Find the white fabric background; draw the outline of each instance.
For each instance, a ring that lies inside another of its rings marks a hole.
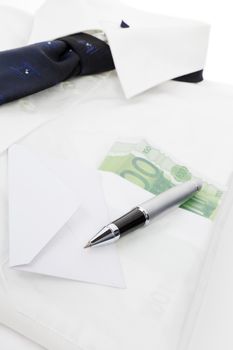
[[[5,350],[41,350],[43,349],[20,335],[17,334],[11,330],[5,327],[1,326],[0,329],[0,335],[1,347]]]
[[[230,17],[232,13],[231,8],[232,6],[230,1],[226,0],[216,3],[210,0],[192,0],[188,1],[180,0],[173,1],[169,0],[123,0],[128,4],[149,10],[174,15],[191,17],[204,20],[212,24],[212,29],[209,53],[207,63],[207,67],[205,76],[210,80],[218,80],[224,82],[233,82],[233,71],[232,67],[233,55],[233,48],[229,47],[228,46],[231,41],[231,35],[233,24]],[[38,350],[42,348],[34,344],[4,327],[0,327],[0,337],[1,347],[5,350]],[[40,0],[0,0],[0,4],[13,5],[32,12],[44,1]]]

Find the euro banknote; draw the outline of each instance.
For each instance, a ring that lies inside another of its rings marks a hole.
[[[155,195],[158,195],[163,192],[174,186],[189,180],[200,178],[199,176],[195,176],[189,168],[184,165],[178,163],[162,151],[154,147],[144,140],[137,142],[121,142],[121,141],[114,143],[112,147],[100,166],[101,170],[113,172],[141,187]],[[213,219],[222,197],[223,191],[212,184],[204,180],[202,189],[190,199],[180,206],[181,208],[210,219]]]

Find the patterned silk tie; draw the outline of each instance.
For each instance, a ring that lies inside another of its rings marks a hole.
[[[64,37],[51,41],[39,43],[16,49],[0,52],[0,105],[37,92],[44,90],[72,77],[100,73],[114,69],[114,63],[109,45],[103,41],[91,35],[84,33],[80,33]],[[203,81],[202,70],[173,79],[179,81],[195,83]],[[127,22],[121,21],[121,28],[129,28]],[[135,72],[135,79],[137,78]]]
[[[79,33],[51,41],[35,44],[20,48],[0,52],[0,105],[34,93],[44,90],[72,77],[100,73],[114,69],[114,65],[109,45],[103,41],[91,35],[83,33]]]

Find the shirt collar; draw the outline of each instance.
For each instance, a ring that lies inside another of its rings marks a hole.
[[[51,40],[66,35],[89,30],[103,30],[107,37],[112,53],[117,73],[126,97],[129,98],[168,80],[203,69],[207,51],[209,32],[209,26],[205,23],[143,12],[120,4],[114,4],[108,0],[69,0],[67,5],[67,0],[47,0],[43,6],[38,10],[35,16],[29,43]],[[122,20],[129,25],[129,28],[121,28]]]

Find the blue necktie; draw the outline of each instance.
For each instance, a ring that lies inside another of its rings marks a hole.
[[[114,65],[109,45],[103,41],[93,36],[83,33],[79,33],[51,41],[43,42],[15,49],[0,52],[0,105],[34,93],[44,90],[72,77],[100,73],[114,69]]]
[[[100,73],[111,70],[115,68],[110,48],[108,44],[101,40],[84,32],[64,37],[51,41],[43,42],[11,50],[0,52],[0,105],[32,94],[43,90],[53,86],[72,77]],[[195,83],[203,81],[202,70],[173,79],[179,81]],[[122,21],[121,28],[129,28],[128,24]],[[136,71],[135,73],[135,79],[137,79]]]

